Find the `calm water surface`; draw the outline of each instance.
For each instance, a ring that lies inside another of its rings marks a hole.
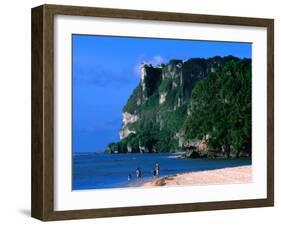
[[[135,170],[138,166],[142,172],[142,181],[153,178],[152,173],[156,163],[160,164],[160,176],[173,175],[184,172],[198,171],[238,166],[250,165],[252,160],[248,159],[213,160],[203,159],[182,159],[173,154],[112,154],[114,155],[106,154],[84,153],[82,154],[73,154],[73,161],[72,184],[72,190],[91,189],[117,188],[131,186],[136,182]],[[128,183],[128,175],[132,174],[132,180]]]

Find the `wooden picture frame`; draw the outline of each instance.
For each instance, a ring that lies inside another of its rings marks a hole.
[[[31,211],[32,217],[45,221],[58,220],[92,218],[122,216],[152,214],[157,214],[181,212],[244,208],[274,206],[274,19],[269,19],[238,17],[175,13],[130,10],[120,9],[98,8],[55,5],[43,5],[32,9],[32,118],[32,194]],[[243,200],[191,203],[183,203],[164,205],[90,209],[81,209],[65,211],[54,211],[54,140],[53,136],[54,132],[54,15],[66,15],[77,16],[118,18],[161,21],[199,23],[225,25],[233,25],[263,27],[267,29],[267,161],[267,198]]]

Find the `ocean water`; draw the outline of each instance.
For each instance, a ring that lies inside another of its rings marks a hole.
[[[140,182],[136,180],[135,171],[138,166],[142,172],[142,181],[148,180],[153,178],[153,170],[157,162],[160,166],[160,176],[174,175],[178,173],[216,169],[238,166],[248,165],[252,164],[250,159],[231,159],[227,160],[219,159],[214,160],[204,159],[182,159],[173,154],[111,154],[82,153],[80,154],[73,154],[72,171],[72,190],[93,189],[118,188],[130,186]],[[128,175],[131,174],[132,178],[129,182],[128,180]]]

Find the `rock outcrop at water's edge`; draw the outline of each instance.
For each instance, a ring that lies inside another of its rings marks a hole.
[[[240,96],[246,92],[245,96],[250,95],[251,91],[249,80],[251,76],[251,60],[247,59],[242,59],[231,56],[226,57],[215,57],[206,59],[200,58],[193,58],[186,61],[180,60],[170,60],[168,63],[159,65],[142,64],[141,69],[141,78],[140,82],[131,95],[123,109],[122,117],[123,115],[122,127],[119,132],[120,138],[120,142],[108,144],[108,153],[129,153],[183,152],[182,157],[193,158],[200,158],[204,157],[213,158],[221,158],[251,156],[250,128],[251,124],[248,113],[251,106],[249,99],[243,100]],[[241,111],[235,113],[231,121],[227,122],[223,125],[224,116],[214,118],[226,109],[228,112],[235,111],[235,107],[241,108]],[[241,84],[245,86],[242,92],[239,87],[230,86],[238,79],[245,79]],[[212,97],[211,101],[203,102],[208,99],[208,95]],[[243,114],[247,114],[247,118],[243,120]],[[202,118],[195,118],[195,111],[198,116]],[[217,125],[221,117],[222,123]],[[223,89],[224,85],[231,88]],[[233,127],[227,127],[229,123]],[[209,95],[205,90],[209,90]],[[197,98],[202,94],[202,98]],[[224,136],[224,134],[229,134],[229,136]],[[233,138],[233,142],[229,141]],[[201,117],[206,117],[207,120]],[[205,120],[207,125],[204,125]]]

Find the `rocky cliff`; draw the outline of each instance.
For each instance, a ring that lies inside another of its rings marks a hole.
[[[109,150],[114,153],[133,152],[173,152],[186,149],[192,139],[187,139],[184,127],[188,118],[191,113],[192,91],[195,85],[209,75],[216,72],[216,70],[220,69],[230,62],[239,62],[243,60],[232,56],[226,57],[215,57],[206,59],[200,58],[194,58],[186,61],[180,60],[171,60],[166,64],[159,65],[143,64],[141,67],[141,78],[140,82],[131,95],[123,109],[123,118],[122,127],[120,130],[120,142],[109,144]],[[198,145],[192,145],[206,150],[207,145],[202,143],[204,139],[198,139]],[[211,90],[215,93],[219,90]]]

